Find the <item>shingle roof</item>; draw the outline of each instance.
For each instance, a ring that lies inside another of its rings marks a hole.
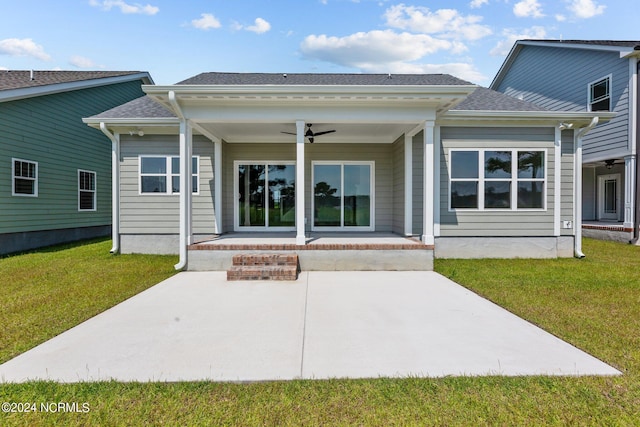
[[[148,96],[143,96],[94,116],[91,118],[100,119],[143,118],[176,118],[175,114],[170,111],[166,108],[153,100]]]
[[[595,45],[602,46],[625,47],[632,47],[630,48],[640,47],[640,41],[632,41],[610,40],[557,40],[535,39],[526,39],[521,41],[534,42],[554,43],[561,44],[574,44]]]
[[[478,88],[452,110],[470,111],[468,110],[479,111],[550,111],[536,104],[515,98],[493,90],[481,87]]]
[[[44,86],[63,83],[69,83],[97,79],[123,76],[142,73],[139,71],[33,71],[34,79],[31,81],[31,71],[13,70],[2,70],[0,73],[0,91],[4,90],[21,89]]]
[[[471,83],[447,74],[318,74],[262,73],[229,73],[207,72],[195,76],[178,83],[178,85],[473,85]]]

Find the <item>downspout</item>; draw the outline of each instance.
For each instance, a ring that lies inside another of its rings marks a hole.
[[[115,135],[109,131],[105,123],[100,121],[100,130],[111,140],[112,148],[112,248],[109,253],[115,254],[118,253],[120,249],[119,240],[119,210],[120,190],[119,181],[120,183],[119,168],[120,147],[119,140],[119,135]]]
[[[179,262],[173,266],[177,270],[183,270],[187,265],[188,252],[187,247],[188,243],[187,240],[188,222],[187,218],[188,212],[187,205],[187,193],[186,189],[187,179],[186,174],[187,170],[184,166],[184,160],[188,153],[187,146],[187,137],[186,132],[187,124],[182,111],[176,98],[174,91],[169,91],[168,95],[168,99],[176,114],[181,119],[180,124],[179,145],[180,143],[180,183],[181,187],[180,196],[180,212],[179,235]]]
[[[640,84],[638,84],[638,77],[640,74],[640,60],[636,59],[636,72],[634,77],[635,81],[635,108],[631,107],[634,111],[635,121],[635,142],[636,171],[635,176],[634,199],[635,213],[633,227],[633,237],[630,243],[633,244],[638,244],[638,240],[640,239],[639,231],[640,227],[640,208],[639,204],[640,200],[638,193],[640,192],[640,160],[637,155],[640,154]]]
[[[582,138],[599,123],[599,119],[597,116],[592,118],[591,122],[586,127],[579,129],[575,136],[576,150],[574,164],[574,185],[575,189],[574,200],[574,210],[575,216],[574,220],[575,228],[574,255],[578,258],[584,258],[585,254],[582,251]]]

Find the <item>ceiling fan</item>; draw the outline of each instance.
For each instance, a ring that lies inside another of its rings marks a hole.
[[[319,136],[331,133],[336,132],[336,130],[331,130],[319,132],[313,132],[311,128],[312,124],[310,123],[306,123],[307,129],[305,133],[305,137],[307,137],[310,143],[313,143],[316,136]],[[294,135],[298,135],[295,133],[282,131],[281,133],[285,134]]]

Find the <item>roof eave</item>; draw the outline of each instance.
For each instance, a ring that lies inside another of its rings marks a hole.
[[[149,72],[140,72],[142,73],[129,74],[125,75],[76,81],[72,82],[61,83],[32,87],[0,91],[0,102],[5,102],[34,97],[41,96],[70,91],[90,88],[136,80],[142,80],[145,84],[150,85],[154,84]]]

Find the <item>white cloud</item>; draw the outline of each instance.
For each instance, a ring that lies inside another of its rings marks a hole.
[[[472,8],[479,8],[489,3],[489,0],[472,0],[469,5],[471,9]]]
[[[425,34],[397,33],[391,30],[377,30],[368,32],[360,32],[344,37],[331,37],[324,35],[311,35],[306,37],[301,44],[301,51],[306,57],[318,59],[346,66],[364,69],[370,69],[379,65],[407,61],[415,61],[426,55],[442,50],[451,49],[454,44],[446,40],[439,40]]]
[[[403,4],[398,4],[387,9],[384,15],[388,27],[426,34],[439,34],[440,37],[457,39],[476,40],[487,36],[492,33],[491,29],[487,26],[479,24],[483,18],[479,16],[472,15],[464,16],[454,9],[440,9],[434,12],[425,7],[415,6],[407,6]]]
[[[578,18],[587,19],[604,13],[606,6],[602,5],[598,5],[596,1],[592,0],[572,0],[567,8]]]
[[[205,30],[220,28],[221,24],[217,18],[213,15],[208,13],[202,13],[201,18],[192,20],[191,22],[192,26],[198,29]]]
[[[561,22],[565,22],[566,20],[567,19],[565,15],[560,14],[556,14],[555,17],[556,21]]]
[[[103,8],[101,9],[108,11],[115,7],[119,8],[122,13],[127,14],[135,14],[154,15],[159,12],[159,8],[155,6],[149,4],[143,5],[137,3],[131,4],[126,3],[124,0],[89,0],[89,3],[91,6]]]
[[[515,30],[507,29],[503,30],[504,39],[496,44],[496,45],[489,53],[493,56],[503,56],[508,54],[517,40],[526,39],[544,39],[546,36],[546,31],[543,27],[535,26],[520,33],[513,31]]]
[[[269,31],[271,28],[271,24],[262,18],[258,17],[260,18],[256,18],[253,25],[245,27],[246,30],[249,31],[253,32],[257,34],[262,34]]]
[[[522,0],[514,5],[513,10],[514,14],[518,17],[524,17],[541,18],[545,16],[542,12],[541,4],[536,0]]]
[[[98,66],[94,61],[88,58],[77,55],[70,57],[69,63],[75,67],[80,68],[86,69],[95,68],[103,68],[102,66]]]
[[[31,38],[23,39],[10,38],[8,39],[0,40],[0,54],[3,54],[13,56],[29,56],[40,60],[47,61],[51,59],[51,56],[45,52],[43,46],[36,44]]]

